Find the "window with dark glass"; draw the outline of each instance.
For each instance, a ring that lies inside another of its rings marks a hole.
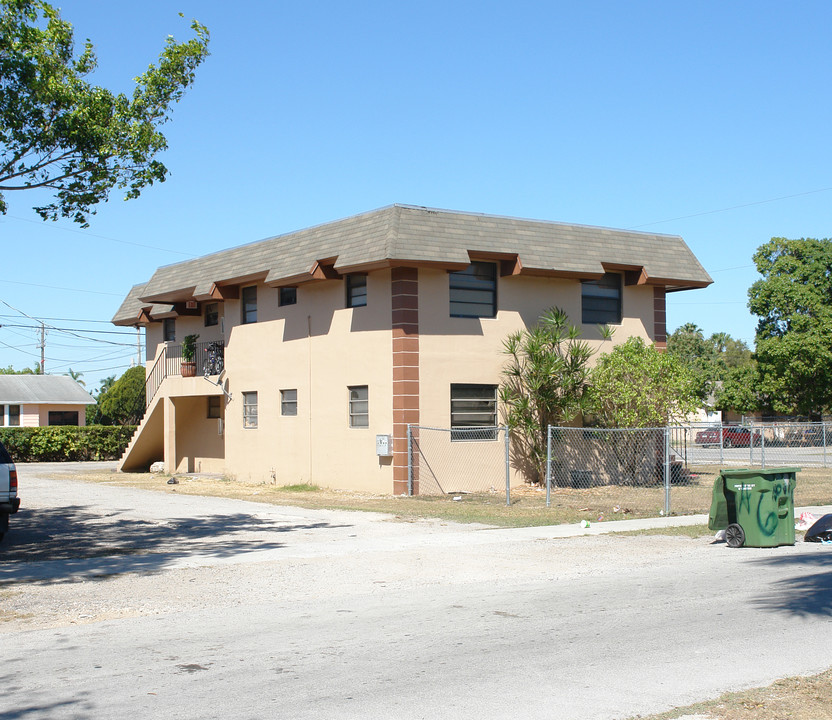
[[[622,317],[622,309],[621,298],[622,290],[621,275],[616,273],[605,273],[599,280],[582,281],[581,285],[582,297],[582,324],[620,324]]]
[[[351,274],[346,276],[346,307],[361,307],[367,305],[367,274]]]
[[[497,303],[497,267],[495,263],[481,262],[473,262],[462,271],[449,272],[450,316],[475,318],[480,317],[496,317]]]
[[[256,286],[250,286],[242,289],[241,297],[242,303],[242,324],[257,323],[257,290]]]
[[[163,321],[163,326],[164,342],[175,342],[175,318],[165,318]]]
[[[79,426],[79,415],[78,411],[48,411],[48,425],[53,426]]]
[[[279,295],[278,302],[279,306],[295,305],[297,302],[297,288],[293,287],[281,287],[279,290]]]
[[[257,392],[243,392],[243,424],[244,428],[257,428],[258,422],[258,396]]]
[[[451,384],[451,441],[480,440],[497,440],[497,385],[463,384]]]
[[[20,426],[20,405],[9,405],[8,408],[9,426]]]
[[[205,307],[205,311],[204,324],[206,327],[219,325],[219,303],[208,303]]]
[[[349,426],[355,428],[364,428],[369,426],[368,386],[352,386],[348,388],[349,394]]]
[[[221,396],[208,396],[207,401],[207,418],[221,418]]]
[[[281,397],[281,414],[284,416],[297,416],[297,389],[286,389],[280,391]]]

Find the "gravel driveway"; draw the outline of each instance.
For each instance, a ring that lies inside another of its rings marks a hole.
[[[142,717],[177,718],[431,718],[436,717],[617,718],[657,711],[787,675],[821,671],[832,662],[832,582],[827,572],[830,550],[810,544],[764,550],[732,550],[705,539],[603,536],[565,528],[490,529],[433,522],[402,523],[377,514],[309,510],[37,478],[38,468],[22,466],[21,485],[24,507],[0,549],[0,680],[7,689],[0,701],[0,714],[38,719]]]

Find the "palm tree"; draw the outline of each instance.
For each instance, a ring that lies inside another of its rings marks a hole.
[[[79,378],[83,377],[83,372],[79,372],[73,371],[70,367],[68,372],[64,374],[69,376],[81,386],[85,387],[85,382]]]

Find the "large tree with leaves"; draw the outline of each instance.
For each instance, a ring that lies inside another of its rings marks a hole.
[[[590,401],[592,415],[601,426],[610,428],[659,427],[683,420],[699,406],[696,382],[692,372],[682,361],[667,352],[661,352],[638,337],[632,337],[624,343],[615,347],[611,352],[600,357],[590,376]]]
[[[589,368],[588,364],[593,352],[589,345],[580,339],[580,330],[569,322],[567,314],[559,308],[551,308],[542,315],[536,326],[510,334],[504,341],[504,353],[510,358],[503,371],[500,395],[505,422],[511,431],[513,462],[530,482],[542,482],[545,477],[548,426],[565,424],[584,410],[588,386]]]
[[[759,317],[756,335],[756,354],[761,392],[769,409],[775,413],[817,416],[832,406],[832,240],[774,238],[758,249],[753,258],[762,279],[754,283],[749,290],[749,309]]]
[[[7,211],[5,192],[46,188],[53,196],[53,202],[34,208],[43,219],[70,218],[86,227],[87,218],[114,187],[125,190],[125,199],[136,198],[146,186],[165,180],[169,170],[156,158],[168,145],[159,128],[169,119],[172,107],[194,81],[195,70],[208,54],[208,30],[196,20],[190,25],[196,36],[180,44],[169,36],[157,62],[138,77],[131,97],[93,85],[87,79],[98,64],[92,44],[87,40],[82,51],[75,57],[72,25],[61,18],[58,10],[44,0],[0,0],[0,201],[0,213]]]

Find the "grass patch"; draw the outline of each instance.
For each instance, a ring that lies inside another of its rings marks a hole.
[[[320,486],[314,484],[304,483],[298,484],[281,486],[280,490],[287,492],[299,493],[310,492],[317,492],[321,491]]]
[[[779,680],[766,687],[735,693],[727,693],[716,699],[655,715],[639,716],[640,720],[672,720],[694,714],[712,720],[781,720],[786,717],[795,720],[814,720],[829,717],[829,710],[832,705],[832,669],[816,675],[807,677],[795,677]]]
[[[716,534],[705,525],[690,525],[688,526],[671,526],[660,528],[654,528],[641,530],[621,531],[617,531],[610,533],[611,535],[632,536],[654,535],[687,537],[695,539],[708,536],[712,536]]]

